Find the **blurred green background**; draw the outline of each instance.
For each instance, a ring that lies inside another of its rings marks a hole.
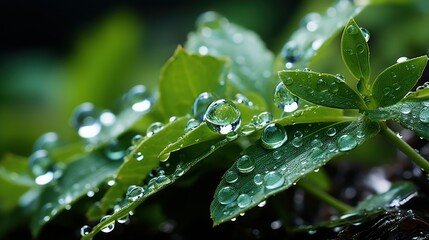
[[[70,126],[69,118],[74,108],[82,102],[92,102],[102,109],[113,108],[122,94],[136,84],[145,84],[155,92],[160,69],[178,45],[184,43],[188,32],[193,31],[195,19],[203,12],[213,10],[223,14],[231,21],[257,32],[272,51],[277,54],[291,33],[300,26],[300,20],[306,14],[314,11],[323,13],[333,1],[284,1],[280,0],[266,1],[148,1],[52,1],[21,2],[7,1],[0,2],[2,29],[0,60],[0,156],[10,152],[26,156],[30,154],[34,140],[46,131],[54,131],[67,140],[77,139],[77,135]],[[356,20],[371,32],[370,43],[373,75],[394,62],[401,56],[412,57],[427,54],[429,46],[429,2],[425,0],[408,1],[394,0],[395,4],[373,6],[365,10]],[[318,71],[342,73],[347,76],[339,51],[339,37],[324,47],[311,68]]]

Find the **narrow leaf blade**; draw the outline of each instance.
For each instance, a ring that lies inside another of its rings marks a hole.
[[[273,150],[268,150],[262,147],[259,143],[252,146],[245,150],[244,154],[255,161],[255,166],[252,171],[245,173],[238,172],[237,162],[228,170],[226,174],[232,171],[238,174],[238,179],[233,182],[227,183],[225,174],[216,190],[214,199],[211,205],[211,215],[215,225],[229,220],[248,210],[270,196],[288,188],[303,176],[325,165],[329,160],[345,151],[351,150],[379,132],[379,127],[377,123],[362,119],[350,122],[325,123],[321,124],[298,124],[285,127],[289,140],[282,146]],[[225,192],[225,187],[230,189],[229,201],[222,200],[222,204],[219,200],[220,195]],[[334,130],[330,130],[335,128],[335,135],[328,134]],[[295,137],[302,134],[302,138]]]
[[[366,88],[370,77],[369,48],[364,36],[360,28],[353,19],[351,19],[346,25],[342,35],[341,42],[341,52],[343,60],[347,67],[349,69],[353,76],[364,81],[365,87]]]
[[[384,107],[392,105],[396,103],[402,99],[414,86],[417,82],[421,76],[426,66],[428,60],[428,56],[422,56],[416,58],[410,59],[403,62],[397,63],[393,65],[386,69],[378,75],[374,82],[372,86],[372,95],[379,107]]]
[[[351,109],[361,109],[365,108],[365,104],[360,96],[343,81],[333,75],[295,70],[287,70],[278,72],[281,80],[282,80],[288,90],[293,94],[309,102],[320,105],[334,108]]]

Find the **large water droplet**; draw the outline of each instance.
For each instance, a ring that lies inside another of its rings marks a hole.
[[[226,205],[231,203],[237,199],[238,195],[234,188],[228,186],[220,189],[217,195],[217,198],[220,203]]]
[[[264,177],[265,187],[268,189],[274,189],[282,186],[284,182],[284,179],[280,172],[274,171],[269,171]]]
[[[146,135],[147,137],[151,137],[152,136],[158,132],[163,129],[164,126],[165,125],[159,122],[155,122],[148,126],[148,127],[146,131]]]
[[[33,153],[29,158],[29,165],[35,177],[35,180],[36,184],[41,185],[45,185],[51,182],[60,171],[56,169],[55,164],[52,160],[48,155],[48,152],[45,150],[38,150]]]
[[[261,138],[261,142],[263,147],[267,149],[275,149],[281,146],[287,141],[288,137],[284,128],[280,125],[276,123],[271,123],[264,128]]]
[[[420,111],[419,116],[420,121],[425,123],[429,123],[429,108],[427,107],[425,107]]]
[[[112,140],[106,147],[104,151],[106,156],[111,160],[118,160],[123,158],[125,154],[125,149],[120,142],[116,140]]]
[[[78,132],[79,136],[83,138],[91,138],[95,137],[100,133],[102,126],[98,119],[99,117],[99,113],[95,107],[92,103],[83,103],[76,108],[73,113],[71,121],[73,126]]]
[[[237,160],[236,165],[237,169],[242,173],[248,173],[252,171],[255,167],[255,163],[254,159],[250,157],[247,155],[243,155]]]
[[[196,128],[200,125],[200,122],[197,120],[193,118],[188,121],[184,130],[185,133],[187,133]]]
[[[355,138],[351,135],[345,134],[346,135],[342,135],[337,141],[337,145],[339,150],[342,151],[349,151],[353,149],[357,146],[357,142]]]
[[[89,234],[92,230],[90,226],[86,225],[85,225],[81,227],[80,232],[81,236],[85,236]]]
[[[403,114],[409,114],[411,111],[411,107],[407,104],[403,104],[400,108],[400,112]]]
[[[274,102],[278,108],[279,108],[285,112],[291,112],[295,111],[298,107],[298,98],[289,93],[282,81],[276,87],[274,94]]]
[[[398,58],[396,62],[399,63],[407,61],[409,59],[406,57],[401,57],[399,58]]]
[[[105,226],[105,227],[100,230],[105,233],[109,233],[109,232],[113,231],[113,230],[115,226],[115,221],[112,221],[108,223],[109,224]],[[100,223],[105,221],[112,215],[107,215],[105,216],[100,219]]]
[[[230,100],[220,99],[210,104],[204,116],[204,121],[206,121],[208,127],[212,130],[216,132],[224,135],[230,133],[228,132],[236,131],[240,125],[241,121],[241,114],[238,108]]]
[[[366,42],[368,42],[370,38],[370,34],[368,30],[362,27],[361,26],[360,30]]]
[[[212,94],[207,92],[204,92],[199,95],[199,97],[198,95],[194,101],[192,108],[192,111],[194,118],[201,122],[208,107],[214,100],[214,98]]]
[[[144,196],[144,189],[142,187],[134,185],[130,185],[128,189],[126,195],[126,199],[130,202],[134,202],[138,200]]]
[[[237,203],[238,207],[243,208],[244,208],[248,206],[252,203],[252,199],[249,195],[245,194],[240,194],[237,199]]]
[[[238,175],[235,171],[231,170],[230,170],[226,172],[224,177],[226,182],[230,183],[234,183],[235,182],[238,180]]]
[[[127,92],[124,96],[124,101],[127,106],[130,106],[133,111],[141,113],[145,113],[149,111],[151,109],[152,103],[152,98],[144,85],[136,85]]]

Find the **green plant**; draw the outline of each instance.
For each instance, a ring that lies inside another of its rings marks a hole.
[[[319,184],[325,173],[313,174],[334,157],[350,151],[380,133],[428,173],[429,163],[387,127],[386,120],[394,120],[425,139],[429,139],[429,88],[425,85],[410,93],[421,76],[428,60],[427,55],[411,59],[400,58],[397,63],[383,71],[372,81],[369,61],[368,32],[357,25],[353,18],[363,7],[342,1],[333,7],[339,12],[335,17],[325,16],[317,22],[319,28],[313,29],[312,18],[307,21],[307,30],[299,29],[285,47],[277,61],[253,33],[231,23],[217,13],[209,12],[199,17],[197,31],[190,34],[185,49],[179,46],[174,54],[162,69],[159,85],[159,94],[150,95],[143,86],[137,86],[124,95],[124,110],[118,115],[97,110],[92,104],[83,104],[75,111],[73,124],[83,138],[82,142],[61,145],[57,143],[56,135],[48,134],[36,142],[36,150],[30,157],[30,166],[38,187],[30,180],[25,161],[13,155],[3,162],[5,179],[13,179],[7,171],[20,173],[19,184],[23,192],[33,188],[38,200],[31,227],[36,236],[44,224],[85,195],[93,196],[96,187],[109,185],[100,202],[92,205],[87,214],[89,220],[102,219],[95,227],[83,226],[81,239],[90,239],[100,231],[107,232],[113,230],[115,222],[126,222],[130,214],[145,200],[173,183],[198,163],[218,151],[224,159],[229,159],[228,152],[222,152],[222,147],[232,149],[236,152],[244,151],[226,172],[214,193],[214,199],[211,205],[211,215],[215,225],[231,220],[262,202],[270,196],[287,189],[295,184],[336,208],[342,213],[374,213],[394,200],[408,196],[414,187],[409,183],[396,184],[387,192],[362,202],[355,208],[341,202],[328,195]],[[354,78],[346,79],[340,75],[314,72],[306,68],[320,47],[345,25],[341,40],[341,54],[345,64]],[[275,62],[289,69],[276,72]],[[131,147],[125,146],[132,135]],[[322,36],[313,32],[322,31]],[[139,135],[146,131],[146,136]]]

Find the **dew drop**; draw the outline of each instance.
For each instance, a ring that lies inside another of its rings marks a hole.
[[[411,111],[411,109],[409,105],[407,104],[403,104],[400,108],[400,112],[403,114],[409,114]]]
[[[109,233],[109,232],[113,231],[113,230],[115,226],[115,222],[113,221],[111,222],[109,222],[105,227],[100,230],[105,233]],[[107,215],[103,217],[102,217],[100,221],[100,223],[107,220],[111,215]]]
[[[292,41],[290,41],[285,44],[281,52],[281,56],[282,56],[286,64],[285,64],[288,69],[292,68],[294,63],[295,63],[301,58],[302,54],[300,53],[297,45],[296,42]]]
[[[139,152],[135,152],[137,153],[134,153],[133,157],[138,161],[139,161],[143,160],[144,156],[143,153]]]
[[[230,204],[231,203],[237,199],[238,195],[234,189],[234,188],[228,186],[226,187],[221,188],[217,194],[217,198],[220,203],[224,205]]]
[[[42,135],[35,141],[33,149],[35,151],[44,149],[45,150],[50,150],[59,145],[58,140],[59,138],[57,133],[53,132],[49,132]]]
[[[339,150],[344,152],[345,151],[349,151],[353,149],[357,146],[357,142],[355,138],[351,135],[345,134],[346,135],[342,135],[337,141],[337,145]]]
[[[107,110],[106,110],[102,112],[99,117],[99,120],[102,125],[107,127],[111,126],[115,123],[116,119],[116,115],[111,112]]]
[[[252,102],[246,97],[242,94],[238,93],[235,96],[235,100],[237,103],[241,103],[246,105],[250,107],[252,107],[254,105],[253,102]]]
[[[249,195],[245,194],[240,194],[237,199],[237,203],[238,207],[243,208],[244,208],[250,205],[252,201],[252,199]]]
[[[302,138],[303,137],[303,133],[301,131],[297,131],[294,133],[294,137],[297,138]]]
[[[336,74],[335,76],[338,80],[343,81],[345,81],[345,77],[344,76],[340,74]]]
[[[85,225],[81,227],[80,232],[81,236],[85,236],[89,234],[92,230],[90,226],[86,225]]]
[[[125,154],[125,149],[120,142],[116,140],[112,140],[106,147],[104,151],[105,155],[111,160],[119,160],[123,158]]]
[[[317,82],[316,88],[318,89],[316,90],[323,92],[328,90],[329,86],[327,82],[323,79],[319,79]]]
[[[196,128],[200,125],[200,122],[197,120],[193,118],[188,121],[184,130],[185,133],[187,133]]]
[[[45,150],[38,150],[34,152],[33,152],[31,156],[29,158],[29,165],[34,176],[35,176],[35,180],[36,184],[41,185],[45,185],[51,182],[55,177],[59,177],[61,175],[61,171],[60,170],[56,168],[55,164],[49,156],[47,151]]]
[[[316,138],[315,140],[314,138],[311,142],[311,146],[315,147],[319,147],[319,148],[323,146],[323,145],[322,141]]]
[[[279,108],[285,112],[291,112],[295,111],[298,107],[298,98],[289,93],[282,81],[276,87],[274,94],[274,102],[278,108]]]
[[[236,166],[239,172],[244,173],[248,173],[254,170],[255,166],[255,162],[253,158],[252,158],[247,155],[243,155],[238,160],[237,159]]]
[[[256,128],[254,124],[247,124],[241,127],[243,128],[240,129],[240,133],[246,135],[250,134],[254,132]]]
[[[83,103],[76,108],[73,113],[71,121],[73,126],[77,131],[79,136],[83,138],[94,138],[101,132],[102,126],[98,119],[99,113],[95,107],[92,103]]]
[[[370,34],[368,30],[362,27],[360,27],[360,30],[366,42],[368,42],[370,38]]]
[[[273,117],[271,113],[267,112],[263,112],[258,115],[258,119],[257,122],[260,127],[266,126],[268,124],[272,121],[273,121]]]
[[[194,118],[201,122],[207,109],[210,104],[211,103],[215,100],[213,95],[212,94],[207,92],[204,92],[199,95],[198,95],[194,101],[192,108],[192,111]]]
[[[294,147],[298,148],[302,146],[303,145],[303,141],[302,138],[300,138],[294,137],[291,142]]]
[[[359,30],[354,26],[353,25],[349,25],[346,30],[349,35],[354,35],[358,34]]]
[[[237,132],[228,132],[230,133],[226,134],[226,137],[228,141],[233,141],[238,138],[238,136]]]
[[[336,129],[334,127],[330,127],[326,132],[327,137],[328,136],[332,136],[330,137],[335,136],[336,132]]]
[[[131,109],[136,112],[140,113],[144,113],[148,112],[151,108],[152,104],[152,99],[144,85],[136,85],[127,92],[124,96],[124,101],[127,106],[131,106]]]
[[[230,170],[226,172],[224,177],[226,182],[229,183],[233,183],[237,181],[238,179],[238,175],[235,171],[231,170]]]
[[[399,57],[396,62],[399,63],[407,61],[409,59],[406,57]]]
[[[258,206],[259,207],[264,207],[266,205],[266,201],[263,201],[259,203]]]
[[[264,128],[261,138],[261,142],[263,147],[267,149],[275,149],[281,146],[287,141],[288,137],[286,132],[284,128],[280,125],[276,123],[271,123]]]
[[[204,121],[206,121],[208,127],[213,131],[224,135],[230,133],[228,132],[236,131],[240,125],[241,121],[241,114],[238,108],[230,100],[220,99],[210,104],[206,111],[204,115]]]
[[[278,150],[274,150],[272,154],[274,159],[278,160],[279,159],[282,157],[280,151]]]
[[[146,132],[146,136],[149,137],[153,136],[155,134],[164,128],[164,124],[163,124],[159,122],[155,122],[151,124],[150,124],[147,129]]]
[[[331,152],[335,152],[337,149],[335,144],[331,143],[330,142],[327,146],[328,151]]]
[[[268,189],[275,189],[282,186],[284,182],[284,178],[283,177],[279,172],[275,171],[269,171],[264,177],[265,187]]]
[[[428,107],[424,107],[420,112],[419,114],[419,118],[421,122],[425,123],[429,123],[429,109]]]
[[[258,173],[259,174],[256,174],[253,178],[253,182],[257,185],[261,185],[264,181],[264,176],[262,176],[262,175]]]
[[[128,189],[126,195],[126,199],[130,202],[134,202],[138,200],[144,196],[144,189],[142,187],[134,185],[130,185]]]
[[[205,46],[200,46],[198,49],[198,53],[201,55],[207,55],[209,51],[209,49]]]

